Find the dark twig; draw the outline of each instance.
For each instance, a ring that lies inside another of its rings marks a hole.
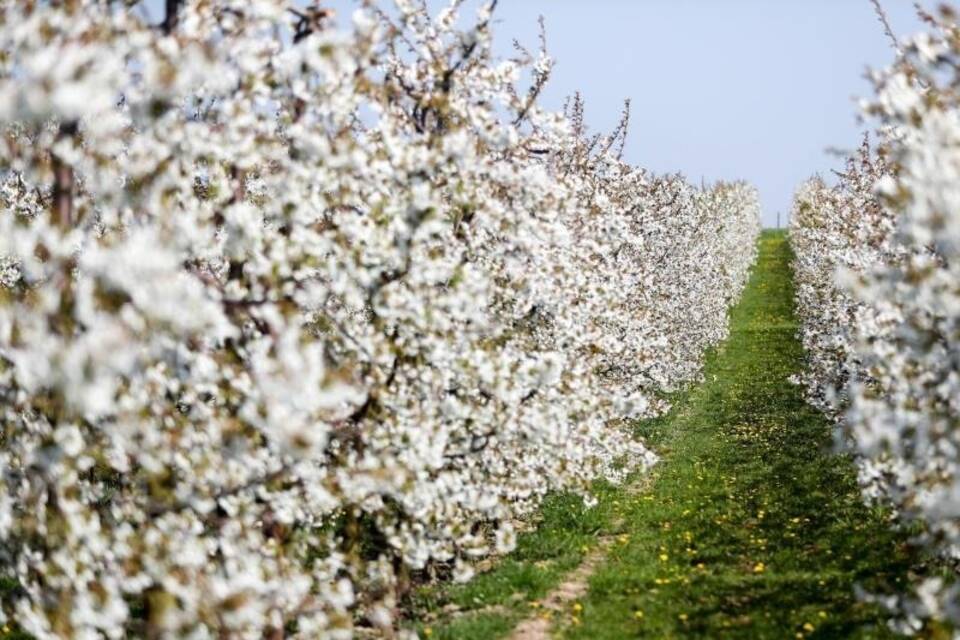
[[[176,29],[179,18],[179,12],[184,0],[165,0],[165,14],[163,22],[161,24],[161,29],[165,35],[169,35]]]
[[[870,0],[871,3],[879,20],[883,27],[885,35],[890,39],[893,47],[897,53],[902,55],[903,51],[895,34],[888,19],[888,17],[879,0]]]
[[[68,228],[75,223],[74,200],[74,193],[75,177],[73,168],[54,152],[52,156],[52,167],[54,176],[53,193],[53,216],[56,223],[63,228]],[[76,121],[62,122],[58,132],[58,141],[74,137],[78,131],[78,125]]]

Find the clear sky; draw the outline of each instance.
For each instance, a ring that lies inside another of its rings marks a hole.
[[[537,16],[545,16],[549,50],[557,61],[554,77],[543,96],[546,107],[561,108],[565,97],[580,89],[586,99],[587,121],[596,131],[609,130],[617,123],[624,98],[632,98],[633,118],[626,159],[659,172],[681,171],[693,181],[744,178],[760,188],[766,225],[775,226],[779,210],[785,216],[798,183],[815,173],[827,174],[842,164],[827,148],[853,149],[859,143],[862,127],[858,122],[857,98],[872,95],[864,74],[868,67],[880,68],[892,62],[893,52],[868,0],[500,0],[495,35],[498,48],[509,55],[514,37],[533,50],[537,44]],[[882,0],[897,35],[908,35],[921,29],[910,0]],[[338,9],[340,22],[348,21],[356,0],[324,0],[320,4]],[[155,16],[159,14],[160,0],[147,0]],[[427,0],[432,9],[446,5],[446,0]]]
[[[610,129],[617,122],[623,98],[632,98],[633,120],[625,155],[629,161],[659,171],[683,171],[692,181],[743,178],[758,186],[762,195],[765,225],[775,226],[778,212],[788,213],[795,187],[813,173],[826,174],[841,163],[827,148],[853,148],[861,141],[856,98],[872,95],[865,74],[868,67],[880,68],[892,62],[894,52],[867,0],[500,0],[498,36],[506,47],[514,36],[535,46],[538,14],[545,15],[549,49],[558,62],[552,84],[544,95],[547,106],[561,106],[564,96],[578,89],[585,95],[588,122],[597,129]],[[908,0],[882,0],[896,34],[909,36],[921,27]]]

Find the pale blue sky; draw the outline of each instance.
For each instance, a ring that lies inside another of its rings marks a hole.
[[[546,19],[549,51],[558,60],[554,76],[544,95],[545,106],[560,108],[565,97],[579,89],[586,98],[588,123],[597,130],[608,130],[616,124],[624,97],[632,98],[633,118],[626,159],[659,172],[683,171],[692,181],[743,178],[757,185],[763,198],[765,224],[774,226],[778,210],[787,213],[796,186],[816,171],[825,175],[842,162],[826,152],[828,147],[851,149],[859,143],[861,128],[857,118],[856,98],[872,94],[864,75],[868,67],[883,67],[892,61],[893,51],[867,0],[500,0],[495,36],[498,48],[509,55],[513,37],[534,49],[537,44],[537,17],[542,14]],[[921,29],[910,0],[883,0],[897,35],[907,35]],[[348,21],[356,0],[331,0],[320,3],[338,9],[341,21]],[[432,8],[443,6],[447,0],[427,0]]]
[[[538,14],[546,16],[548,48],[558,61],[553,81],[544,97],[547,105],[559,107],[565,95],[579,89],[586,98],[588,123],[604,130],[615,126],[623,97],[632,98],[633,120],[625,155],[629,161],[660,171],[683,171],[692,181],[743,178],[757,185],[763,198],[765,224],[775,226],[777,211],[788,212],[796,185],[817,171],[824,174],[841,163],[825,151],[829,147],[853,148],[860,140],[856,97],[870,96],[871,88],[864,75],[868,66],[881,67],[891,63],[894,53],[867,0],[500,0],[498,35],[506,47],[514,36],[535,45]],[[908,0],[883,0],[894,30],[901,35],[913,33],[921,27]]]

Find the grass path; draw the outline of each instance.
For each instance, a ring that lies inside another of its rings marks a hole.
[[[765,232],[761,240],[759,261],[740,304],[732,311],[730,339],[707,363],[705,380],[666,419],[646,425],[648,439],[664,458],[650,493],[631,505],[633,512],[626,515],[628,542],[612,550],[607,562],[593,576],[580,619],[582,623],[568,632],[571,638],[683,637],[776,638],[889,638],[881,613],[855,599],[855,586],[886,592],[900,586],[917,559],[902,535],[892,531],[883,511],[867,508],[861,501],[851,461],[831,454],[831,429],[825,418],[804,403],[800,388],[787,380],[802,367],[802,349],[796,336],[789,248],[783,233]]]
[[[599,487],[600,507],[588,513],[561,498],[547,508],[541,530],[524,537],[516,555],[469,585],[431,594],[427,610],[442,623],[427,632],[435,638],[503,638],[519,620],[527,617],[600,538],[615,540],[589,579],[589,591],[565,611],[548,613],[555,635],[593,640],[632,638],[890,638],[882,612],[856,599],[855,587],[888,593],[901,586],[919,560],[903,534],[893,531],[884,512],[863,506],[850,459],[833,455],[829,422],[803,402],[800,388],[787,381],[802,365],[802,349],[796,337],[789,247],[783,233],[765,232],[760,241],[760,258],[741,301],[732,312],[730,339],[707,359],[704,382],[677,400],[670,415],[637,426],[662,458],[643,492]]]

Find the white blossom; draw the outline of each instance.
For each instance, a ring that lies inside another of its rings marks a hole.
[[[956,69],[960,61],[955,14],[945,8],[933,31],[908,41],[894,68],[875,75],[877,97],[867,108],[880,124],[880,142],[876,150],[865,145],[833,188],[816,179],[798,190],[790,234],[796,254],[797,302],[809,364],[804,377],[810,399],[839,421],[839,441],[857,455],[865,496],[892,507],[901,521],[913,521],[922,532],[918,540],[952,562],[960,548],[960,369],[960,124]],[[956,582],[937,579],[926,580],[913,591],[892,599],[905,616],[905,629],[918,629],[922,619],[932,618],[960,624],[960,594]]]
[[[698,379],[703,353],[726,337],[727,311],[745,285],[759,226],[757,194],[740,182],[697,190],[678,176],[658,176],[624,164],[615,153],[623,132],[594,141],[585,134],[580,100],[566,114],[542,111],[520,69],[545,82],[552,64],[546,54],[506,64],[492,56],[489,9],[462,31],[454,9],[432,21],[416,3],[398,2],[398,19],[363,9],[343,30],[319,10],[296,9],[281,0],[183,2],[175,21],[148,25],[135,4],[83,0],[69,3],[4,3],[0,15],[0,126],[5,128],[0,174],[0,468],[0,566],[23,587],[2,604],[3,613],[36,638],[207,637],[260,638],[285,629],[302,638],[347,638],[356,624],[390,629],[403,588],[434,573],[469,580],[477,559],[514,548],[516,523],[530,517],[550,491],[587,493],[595,477],[619,481],[656,459],[626,424],[665,410],[664,395]]]

